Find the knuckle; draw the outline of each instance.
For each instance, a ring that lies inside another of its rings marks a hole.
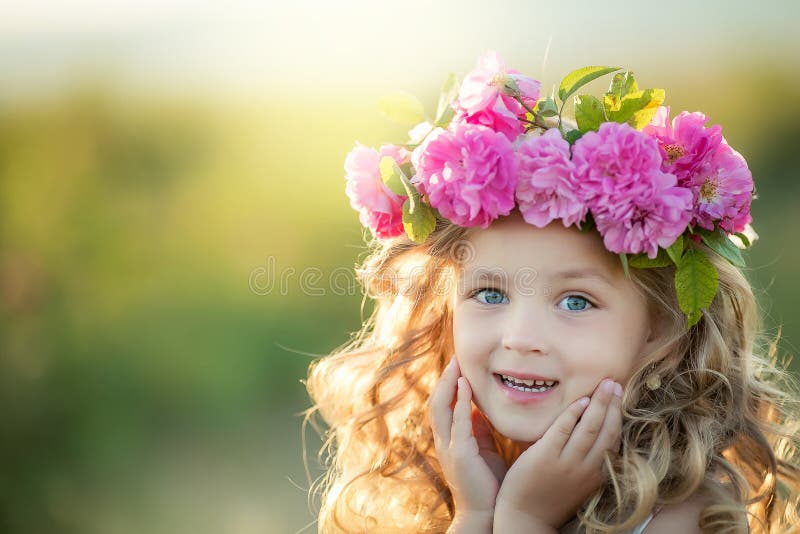
[[[565,426],[559,425],[557,428],[558,433],[563,436],[568,438],[571,434],[571,428]]]

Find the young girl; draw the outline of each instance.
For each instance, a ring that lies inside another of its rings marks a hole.
[[[346,159],[347,193],[363,224],[373,232],[372,251],[357,271],[368,295],[376,300],[374,312],[351,343],[311,365],[307,386],[317,410],[329,427],[326,447],[331,453],[319,521],[320,532],[783,532],[796,526],[800,476],[793,382],[758,341],[758,307],[742,271],[738,246],[749,246],[752,180],[744,160],[700,113],[681,113],[670,124],[661,89],[639,90],[630,73],[617,73],[602,100],[583,94],[575,98],[576,124],[562,118],[565,102],[587,82],[620,69],[590,66],[567,75],[554,97],[539,98],[539,82],[507,68],[495,54],[487,52],[458,88],[451,77],[445,85],[435,120],[415,127],[406,146],[385,145],[378,151],[358,145]]]

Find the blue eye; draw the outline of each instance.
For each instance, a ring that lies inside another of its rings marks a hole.
[[[478,301],[487,304],[501,304],[508,301],[507,297],[500,291],[495,289],[489,288],[484,288],[476,291],[472,294],[471,298],[477,298]],[[484,293],[485,301],[477,297]]]
[[[567,311],[583,311],[591,308],[592,304],[585,298],[579,295],[570,295],[562,299],[559,303],[559,307]]]

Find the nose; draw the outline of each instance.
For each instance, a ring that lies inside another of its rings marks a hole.
[[[502,342],[504,349],[524,355],[529,354],[546,355],[550,350],[550,338],[552,331],[548,325],[546,315],[543,311],[541,303],[521,303],[517,301],[517,306],[509,306],[509,311],[506,317],[507,321],[503,330]]]

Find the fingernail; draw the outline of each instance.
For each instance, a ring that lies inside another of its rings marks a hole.
[[[614,391],[615,395],[621,398],[623,395],[623,390],[621,385],[620,384],[615,382],[614,385]]]
[[[590,401],[591,400],[587,397],[582,397],[577,401],[579,405],[580,406],[584,407],[588,405]]]
[[[610,380],[605,380],[602,386],[603,391],[610,393],[614,392],[614,382]]]

